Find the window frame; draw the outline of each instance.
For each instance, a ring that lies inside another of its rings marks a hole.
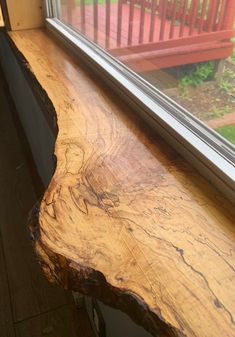
[[[102,76],[101,78],[110,86],[133,108],[172,146],[206,178],[235,204],[235,147],[184,108],[170,98],[112,56],[103,49],[88,39],[80,33],[69,27],[57,18],[56,5],[57,0],[44,0],[45,11],[46,15],[46,27],[55,35],[84,62],[97,73]]]
[[[0,3],[2,11],[3,18],[5,26],[7,30],[11,30],[11,26],[9,16],[6,0],[0,0]]]

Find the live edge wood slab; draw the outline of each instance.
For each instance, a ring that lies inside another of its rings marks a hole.
[[[54,176],[41,201],[33,227],[35,248],[48,279],[59,283],[63,286],[97,298],[103,302],[126,312],[155,336],[235,337],[235,211],[233,206],[159,137],[155,134],[106,87],[75,58],[66,51],[43,30],[10,32],[11,40],[22,64],[42,92],[45,102],[56,113],[58,132],[55,147],[56,164]]]

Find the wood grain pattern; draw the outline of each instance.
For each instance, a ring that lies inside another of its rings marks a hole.
[[[44,25],[43,10],[43,0],[23,0],[19,1],[11,0],[6,0],[11,28],[13,31],[16,30],[36,28],[42,27]]]
[[[56,111],[59,131],[55,147],[57,162],[55,173],[41,203],[37,220],[34,224],[35,246],[49,280],[55,280],[67,288],[75,289],[96,297],[109,304],[127,312],[155,336],[220,337],[235,337],[235,228],[234,224],[235,210],[211,185],[194,170],[159,137],[155,134],[109,90],[100,83],[100,79],[85,70],[83,65],[59,46],[43,31],[22,31],[9,34],[16,48],[28,61],[27,69],[46,92]]]

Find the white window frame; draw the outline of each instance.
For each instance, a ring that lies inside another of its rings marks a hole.
[[[46,26],[52,32],[61,40],[81,59],[90,67],[95,71],[133,108],[169,143],[207,179],[211,181],[213,185],[225,194],[227,198],[235,204],[235,147],[184,108],[171,99],[113,57],[104,50],[81,34],[74,30],[57,19],[58,4],[56,0],[44,0],[45,4],[46,20]]]

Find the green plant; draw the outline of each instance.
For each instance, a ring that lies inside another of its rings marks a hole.
[[[210,119],[222,117],[226,114],[231,112],[232,108],[229,106],[227,105],[223,107],[214,107],[206,114],[208,119],[209,117]]]
[[[209,79],[212,75],[214,71],[214,62],[211,61],[200,63],[185,66],[180,77],[179,84],[180,90],[181,88],[184,93],[186,92],[188,86],[198,86]]]
[[[220,89],[225,92],[228,93],[233,89],[233,85],[229,82],[225,80],[221,80],[219,84]]]
[[[231,57],[234,62],[235,60],[235,49],[234,47],[233,52]]]
[[[235,78],[235,72],[233,70],[229,69],[227,69],[225,68],[223,75],[223,79],[230,80],[234,80]]]
[[[233,49],[233,54],[232,52],[231,58],[234,62],[235,60],[235,46]],[[235,42],[235,38],[233,38],[231,39],[233,43]],[[235,27],[235,22],[234,24],[234,29]]]

